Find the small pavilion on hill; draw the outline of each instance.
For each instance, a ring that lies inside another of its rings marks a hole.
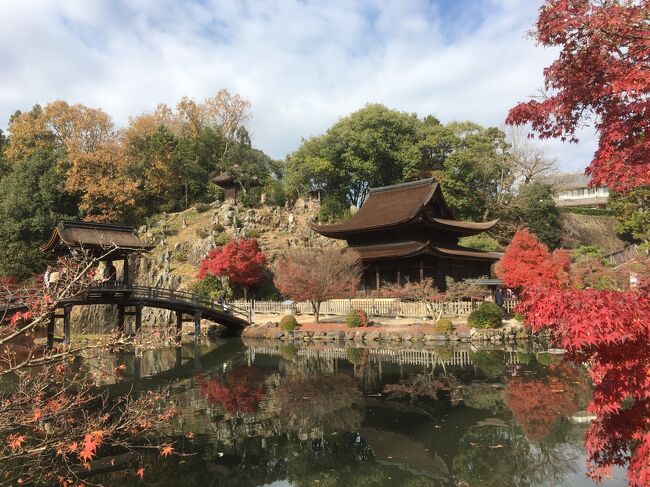
[[[446,277],[461,280],[491,275],[491,267],[503,254],[458,246],[459,237],[478,234],[493,227],[498,220],[477,223],[457,220],[445,201],[439,184],[431,178],[402,184],[371,189],[359,211],[346,221],[327,225],[310,225],[313,230],[326,237],[347,240],[348,247],[359,253],[365,268],[361,287],[366,290],[379,289],[384,282],[403,284],[407,281],[413,282],[431,278],[439,289],[444,290]]]
[[[122,282],[129,283],[128,259],[129,255],[136,252],[145,252],[150,250],[154,247],[144,244],[137,234],[135,228],[130,226],[100,223],[75,221],[61,221],[54,229],[48,242],[40,247],[43,252],[50,253],[56,256],[68,255],[82,249],[91,257],[108,262],[123,260]]]

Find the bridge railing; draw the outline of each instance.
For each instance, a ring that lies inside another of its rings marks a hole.
[[[105,292],[128,292],[131,298],[156,299],[168,301],[174,301],[192,304],[241,316],[250,321],[250,311],[243,307],[228,302],[203,298],[193,293],[185,291],[166,288],[132,285],[128,285],[118,282],[116,283],[103,283],[87,288],[84,292],[102,291]]]

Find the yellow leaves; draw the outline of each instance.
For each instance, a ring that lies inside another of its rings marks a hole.
[[[16,433],[16,434],[9,434],[6,440],[8,445],[12,450],[16,450],[19,449],[26,440],[26,436],[24,435],[20,435]]]

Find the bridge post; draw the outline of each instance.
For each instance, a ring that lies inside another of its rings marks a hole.
[[[47,348],[52,350],[54,342],[55,320],[55,312],[53,312],[49,314],[49,319],[47,327]]]
[[[129,283],[129,271],[128,256],[125,256],[123,260],[123,284],[128,287]]]
[[[123,304],[119,304],[118,307],[118,329],[121,335],[122,334],[124,333],[125,310],[125,306]]]
[[[196,311],[194,314],[195,336],[195,342],[199,342],[201,338],[201,321],[202,315],[201,311]]]
[[[181,311],[177,311],[176,314],[176,339],[180,341],[181,340],[182,332],[183,314]]]
[[[63,316],[64,322],[63,324],[64,342],[65,347],[70,345],[70,334],[71,336],[70,327],[70,318],[72,306],[66,305],[64,308],[64,318]]]
[[[143,306],[142,304],[138,304],[136,305],[135,316],[135,329],[136,333],[140,330],[142,323],[142,310]]]

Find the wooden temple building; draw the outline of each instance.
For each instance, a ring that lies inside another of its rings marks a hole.
[[[439,184],[431,178],[418,181],[371,189],[359,211],[346,221],[327,225],[310,225],[313,230],[326,237],[346,240],[349,247],[359,253],[365,268],[361,288],[367,290],[379,289],[383,283],[396,283],[415,282],[431,278],[439,289],[444,290],[446,277],[460,280],[491,276],[491,265],[502,257],[500,253],[489,252],[458,246],[459,237],[478,234],[493,227],[498,220],[477,223],[457,220],[445,201]]]
[[[122,274],[118,280],[124,284],[129,284],[129,275],[128,256],[133,253],[150,251],[154,246],[144,244],[137,234],[135,228],[130,226],[90,222],[72,221],[61,221],[54,229],[49,241],[40,247],[41,251],[57,256],[63,256],[83,252],[89,257],[99,259],[108,263],[115,261],[123,261]]]

